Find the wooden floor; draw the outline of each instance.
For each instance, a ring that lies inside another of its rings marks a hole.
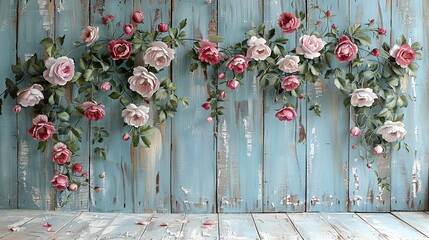
[[[320,213],[230,214],[210,214],[206,215],[186,214],[171,214],[167,215],[157,214],[139,214],[75,212],[14,210],[0,210],[0,239],[235,239],[353,239],[429,239],[429,213],[425,212],[362,213]]]

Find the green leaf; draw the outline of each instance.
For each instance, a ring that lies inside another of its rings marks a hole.
[[[224,40],[224,38],[220,36],[214,35],[216,36],[211,36],[209,39],[210,42],[216,43],[223,42]]]
[[[55,89],[55,93],[59,96],[65,96],[66,90],[64,87],[58,87]]]
[[[182,28],[186,27],[187,23],[187,19],[186,18],[182,20],[179,24],[179,29],[184,29]]]
[[[198,63],[192,63],[189,68],[189,71],[192,72],[194,72],[197,68],[198,70]]]
[[[58,113],[57,116],[60,120],[61,121],[65,122],[68,121],[69,121],[70,117],[70,115],[66,112],[60,112],[62,113]]]
[[[47,48],[53,45],[54,43],[52,38],[45,38],[41,40],[40,43],[44,48]]]
[[[145,136],[141,136],[141,138],[143,142],[146,146],[150,147],[151,143],[150,139]]]

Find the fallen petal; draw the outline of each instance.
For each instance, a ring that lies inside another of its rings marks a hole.
[[[212,228],[215,226],[213,225],[201,225],[201,228],[207,229]]]
[[[135,223],[138,225],[146,225],[150,224],[150,221],[139,221]]]
[[[162,223],[158,226],[165,227],[169,226],[169,224],[167,223]]]
[[[207,220],[202,224],[205,225],[214,225],[215,224],[213,220]]]
[[[43,226],[46,228],[48,228],[52,226],[50,223],[46,222]]]

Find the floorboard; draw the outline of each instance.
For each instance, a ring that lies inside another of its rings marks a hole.
[[[111,223],[107,228],[105,228],[98,239],[139,239],[143,234],[146,229],[149,222],[151,221],[153,214],[130,214],[120,213]]]
[[[236,240],[240,239],[241,240],[250,239],[254,240],[255,239],[260,239],[253,220],[251,214],[219,214],[219,227],[220,239],[225,240]]]
[[[256,227],[260,237],[265,240],[284,239],[291,240],[302,239],[298,232],[296,230],[285,213],[272,214],[256,213],[252,214]]]
[[[185,221],[185,214],[158,214],[153,216],[149,224],[143,234],[141,239],[178,239],[181,235],[182,228]]]
[[[319,213],[289,213],[287,214],[300,234],[304,239],[324,239],[326,240],[331,239],[342,239],[340,235]]]
[[[219,239],[218,232],[219,231],[218,226],[218,214],[190,214],[186,216],[185,220],[190,222],[185,223],[182,230],[182,235],[183,239],[187,239],[191,240],[196,239],[203,239],[207,240],[211,239],[216,240],[214,239]]]
[[[26,223],[32,219],[37,215],[40,214],[40,211],[30,210],[25,211],[21,210],[13,210],[1,211],[0,209],[0,238],[5,236],[6,235],[11,233],[11,230],[8,228],[15,228],[15,230],[19,230],[20,229],[22,225]],[[8,217],[3,217],[3,216],[7,216]]]
[[[392,212],[393,216],[394,215],[411,226],[419,231],[425,235],[429,237],[429,214],[427,214],[423,212]]]

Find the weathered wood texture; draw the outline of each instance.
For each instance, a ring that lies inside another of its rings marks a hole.
[[[425,120],[429,113],[428,68],[429,8],[427,0],[336,0],[332,1],[310,0],[279,1],[269,0],[234,1],[220,0],[203,1],[185,0],[144,0],[124,1],[102,0],[38,0],[0,1],[0,42],[4,48],[0,62],[0,78],[11,77],[10,65],[18,59],[23,61],[36,53],[42,58],[44,54],[39,42],[42,38],[66,35],[66,46],[71,47],[73,41],[78,40],[82,27],[89,25],[101,25],[101,17],[110,14],[123,23],[129,22],[132,11],[142,9],[145,15],[145,27],[163,22],[176,25],[186,17],[188,24],[186,28],[189,38],[204,39],[217,34],[225,37],[222,47],[246,38],[245,32],[250,29],[252,21],[274,27],[281,12],[306,13],[305,25],[317,28],[316,22],[321,16],[312,10],[312,3],[334,13],[332,20],[339,28],[355,23],[365,23],[372,19],[389,30],[388,35],[378,40],[392,43],[403,33],[424,45],[423,60],[417,62],[421,67],[417,78],[403,79],[403,90],[409,94],[411,100],[406,112],[405,124],[408,132],[406,139],[410,152],[403,149],[387,158],[374,159],[373,167],[390,180],[392,192],[380,191],[374,174],[359,157],[362,150],[351,148],[357,141],[349,136],[349,128],[354,125],[354,116],[342,104],[345,96],[335,89],[332,79],[320,78],[315,85],[307,85],[304,93],[323,106],[322,118],[308,111],[306,100],[298,100],[295,104],[301,117],[293,122],[280,122],[273,115],[280,106],[272,101],[274,92],[263,91],[253,73],[246,73],[239,90],[227,94],[225,115],[210,123],[206,122],[209,112],[200,107],[207,98],[207,81],[217,80],[217,72],[208,72],[206,80],[202,72],[188,73],[188,67],[191,61],[186,55],[190,42],[176,51],[176,58],[170,70],[158,77],[171,77],[178,87],[178,95],[190,97],[191,101],[189,108],[180,107],[176,117],[157,128],[151,137],[152,145],[150,149],[132,147],[121,139],[123,122],[119,116],[122,107],[113,103],[106,95],[102,103],[107,106],[106,118],[98,122],[89,123],[85,120],[80,123],[86,135],[76,159],[90,175],[90,187],[83,187],[68,200],[67,209],[88,211],[158,213],[273,212],[334,211],[353,211],[428,210],[429,123]],[[3,114],[0,119],[0,183],[4,186],[0,194],[0,208],[56,209],[66,196],[55,194],[48,181],[55,170],[48,152],[44,154],[37,151],[37,143],[26,133],[31,124],[32,112],[25,110],[16,116],[11,109],[16,103],[9,98],[3,102]],[[92,153],[90,126],[103,126],[110,129],[111,136],[103,142],[108,148],[108,157],[106,161]],[[198,233],[198,222],[192,221],[193,227],[183,229],[184,235],[206,234],[217,237],[213,228]],[[327,220],[318,223],[321,228],[328,226],[330,221],[329,215],[307,215],[295,220],[307,222],[321,217]],[[288,35],[287,49],[294,49],[300,37],[298,33]],[[332,228],[327,234],[344,237],[358,234],[351,229],[331,232]],[[149,225],[146,229],[130,229],[130,233],[138,235],[151,230]],[[224,223],[236,221],[223,219],[219,233],[229,231]],[[360,220],[343,215],[344,221],[362,224]],[[69,89],[68,102],[77,90]],[[266,224],[255,222],[263,229],[269,229]],[[119,229],[112,227],[109,231],[120,233]],[[101,27],[103,35],[111,30]],[[331,22],[322,22],[321,29]],[[94,186],[99,186],[101,191],[94,191]],[[6,88],[0,84],[0,92]]]

